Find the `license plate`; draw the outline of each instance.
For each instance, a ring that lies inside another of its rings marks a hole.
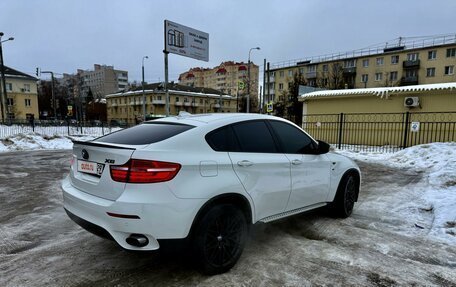
[[[100,163],[86,161],[78,160],[78,172],[80,172],[92,174],[96,175],[101,176],[102,173],[104,168],[104,164],[100,164]]]

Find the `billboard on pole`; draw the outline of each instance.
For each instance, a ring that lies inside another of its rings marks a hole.
[[[205,61],[209,61],[209,34],[183,25],[172,22],[168,20],[165,20],[165,52],[173,53],[176,54],[196,59]]]

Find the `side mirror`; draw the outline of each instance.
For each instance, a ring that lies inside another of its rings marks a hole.
[[[317,154],[324,154],[328,153],[330,149],[330,145],[327,143],[323,141],[319,140],[317,140],[318,142]]]

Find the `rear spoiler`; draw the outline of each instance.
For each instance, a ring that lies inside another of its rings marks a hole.
[[[136,150],[136,148],[129,147],[106,143],[102,143],[90,141],[82,141],[72,140],[73,144],[84,145],[89,146],[104,147],[117,149]]]

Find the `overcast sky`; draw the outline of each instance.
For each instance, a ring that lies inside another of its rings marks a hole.
[[[3,43],[4,64],[33,75],[36,67],[58,73],[75,73],[77,69],[93,69],[93,63],[111,65],[117,69],[129,71],[129,81],[141,80],[141,61],[143,56],[150,56],[145,62],[145,79],[149,82],[164,81],[164,65],[163,52],[165,19],[209,33],[209,63],[171,54],[169,58],[170,80],[177,80],[179,74],[193,67],[213,67],[226,60],[247,61],[249,49],[257,46],[261,47],[261,51],[252,51],[251,60],[262,67],[265,58],[271,63],[331,53],[348,51],[386,42],[401,36],[409,37],[456,33],[456,0],[301,0],[261,1],[235,0],[231,1],[205,0],[198,1],[182,0],[155,1],[137,0],[39,0],[0,0],[0,31],[5,33],[3,40],[14,36],[14,41]]]

